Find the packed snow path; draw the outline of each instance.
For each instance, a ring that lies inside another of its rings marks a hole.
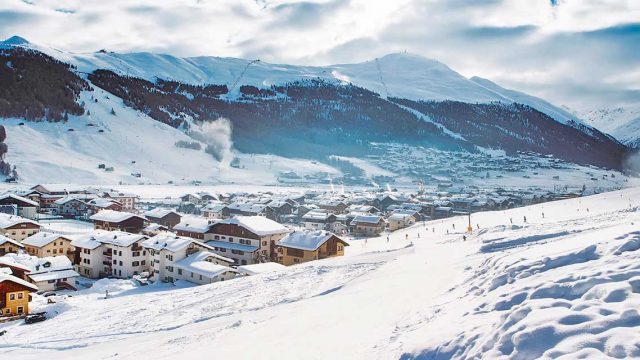
[[[116,359],[225,358],[399,359],[498,358],[526,359],[570,357],[640,357],[640,262],[640,214],[637,208],[640,190],[628,190],[504,211],[472,215],[473,235],[465,235],[466,217],[417,224],[411,228],[373,239],[353,239],[345,257],[307,263],[271,273],[201,287],[158,285],[137,288],[130,281],[102,280],[92,287],[48,306],[42,297],[35,297],[34,310],[45,310],[58,315],[42,323],[27,326],[19,323],[1,324],[0,329],[9,331],[0,338],[0,354],[19,359],[40,359],[45,354],[67,359]],[[111,295],[104,300],[106,288]]]

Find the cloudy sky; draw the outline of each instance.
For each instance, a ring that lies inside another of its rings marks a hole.
[[[475,75],[491,79],[504,86],[544,97],[559,105],[567,105],[578,110],[640,103],[640,0],[313,0],[296,2],[276,0],[0,0],[0,37],[19,35],[33,42],[76,52],[90,52],[104,48],[114,51],[155,51],[183,56],[206,55],[242,57],[272,62],[317,65],[362,61],[393,52],[408,51],[441,61],[466,76]]]

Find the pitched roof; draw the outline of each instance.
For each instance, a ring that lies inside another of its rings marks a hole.
[[[9,198],[16,201],[17,202],[22,202],[32,206],[36,207],[40,204],[30,199],[11,193],[6,193],[2,195],[0,195],[0,200],[8,199]]]
[[[5,214],[4,213],[0,213],[0,228],[6,228],[14,226],[18,224],[25,223],[29,223],[34,224],[39,226],[40,225],[36,222],[22,217],[21,216]]]
[[[237,250],[247,252],[254,252],[258,250],[258,247],[255,246],[236,243],[232,243],[224,241],[213,240],[205,242],[205,244],[212,247],[217,247],[232,250]]]
[[[178,230],[182,231],[200,233],[204,233],[208,231],[211,224],[209,219],[203,217],[195,216],[186,216],[182,217],[181,221],[173,227],[174,230]]]
[[[174,213],[178,215],[178,213],[172,209],[159,208],[155,208],[153,209],[145,212],[144,215],[147,216],[157,218],[162,218],[172,213]]]
[[[156,235],[142,242],[141,246],[159,251],[165,249],[169,251],[174,252],[178,251],[187,247],[192,243],[196,242],[204,246],[208,246],[197,241],[191,238],[178,236],[172,233],[165,232]]]
[[[38,291],[38,287],[28,282],[14,276],[13,275],[5,274],[0,273],[0,283],[5,282],[12,282],[21,285],[30,289],[34,291]]]
[[[117,246],[128,247],[132,245],[136,242],[142,239],[146,239],[147,236],[139,234],[134,234],[126,232],[120,231],[112,231],[101,234],[95,237],[96,240],[102,243],[109,244]]]
[[[7,237],[3,235],[0,235],[0,245],[2,245],[6,243],[10,243],[20,248],[24,248],[24,245],[17,241]]]
[[[318,230],[316,231],[296,231],[288,234],[277,243],[280,246],[310,251],[315,251],[323,244],[335,235],[334,233]],[[347,246],[349,245],[343,241]]]
[[[37,247],[42,247],[60,238],[66,239],[67,240],[71,240],[62,235],[54,233],[42,231],[28,237],[22,241],[22,244]]]
[[[359,216],[355,216],[351,223],[351,225],[355,225],[358,223],[378,224],[381,220],[383,220],[380,216],[376,216],[374,215],[370,216],[358,215]]]
[[[288,233],[289,231],[286,227],[274,221],[262,216],[238,216],[233,218],[220,221],[219,223],[226,224],[234,224],[245,228],[255,234],[261,236]]]
[[[100,235],[96,233],[92,234],[88,234],[78,237],[71,242],[71,245],[75,247],[92,250],[97,248],[103,244],[95,238]]]
[[[128,218],[137,217],[146,220],[143,216],[138,215],[130,213],[111,210],[101,210],[101,211],[91,216],[90,219],[93,220],[103,221],[113,223],[117,223],[130,219]]]
[[[196,274],[212,278],[226,272],[237,272],[234,269],[205,260],[210,257],[214,257],[218,258],[221,256],[208,251],[200,251],[189,256],[175,263],[174,266],[183,270],[192,272]]]

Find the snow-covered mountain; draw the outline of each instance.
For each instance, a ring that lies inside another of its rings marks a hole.
[[[218,154],[214,164],[205,166],[207,173],[186,169],[184,162],[173,166],[169,159],[179,160],[173,156],[189,149],[175,149],[175,142],[200,142],[200,148],[231,154],[233,146],[239,159],[248,154],[322,160],[333,155],[355,157],[367,156],[371,142],[401,143],[459,151],[497,149],[512,153],[523,151],[552,155],[570,162],[621,169],[627,149],[615,140],[580,122],[577,117],[539,98],[503,88],[487,80],[478,78],[467,79],[440,62],[401,52],[362,63],[324,66],[303,66],[276,64],[232,58],[206,57],[183,58],[151,53],[118,54],[105,51],[77,54],[30,43],[25,39],[14,37],[0,44],[0,71],[7,76],[6,103],[0,103],[0,117],[15,119],[8,135],[9,159],[16,163],[28,163],[25,174],[41,174],[33,157],[19,157],[28,154],[36,156],[21,136],[42,140],[36,148],[45,149],[61,142],[57,138],[77,137],[90,126],[100,125],[102,130],[119,128],[110,132],[114,163],[128,182],[131,173],[164,174],[152,177],[157,181],[192,178],[195,172],[198,179],[238,180],[236,176],[224,177],[217,161],[230,164]],[[77,141],[66,139],[67,148],[81,144],[85,146],[75,164],[103,163],[106,145],[90,147],[92,136]],[[131,133],[149,133],[136,145],[152,164],[164,164],[181,175],[171,176],[171,170],[157,170],[152,166],[144,168],[126,151]],[[153,131],[145,131],[147,120],[154,120],[169,126],[174,134],[163,141],[165,151],[151,151],[155,145],[146,146],[146,141],[153,141]],[[325,176],[340,172],[329,167],[307,162],[302,175]],[[271,165],[280,161],[272,159],[269,166],[271,179],[292,167]],[[83,166],[85,180],[105,173]],[[211,127],[212,120],[228,118]],[[23,118],[29,120],[23,125],[16,125]],[[117,171],[106,176],[114,179]],[[28,133],[27,128],[42,134]],[[205,152],[200,150],[194,161]]]
[[[640,104],[635,105],[628,105],[623,107],[609,108],[603,108],[582,112],[579,116],[588,124],[596,128],[605,133],[609,134],[628,146],[636,148],[640,148]]]

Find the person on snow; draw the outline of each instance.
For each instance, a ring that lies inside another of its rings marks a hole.
[[[525,215],[524,218],[524,223],[527,223],[527,219]]]

